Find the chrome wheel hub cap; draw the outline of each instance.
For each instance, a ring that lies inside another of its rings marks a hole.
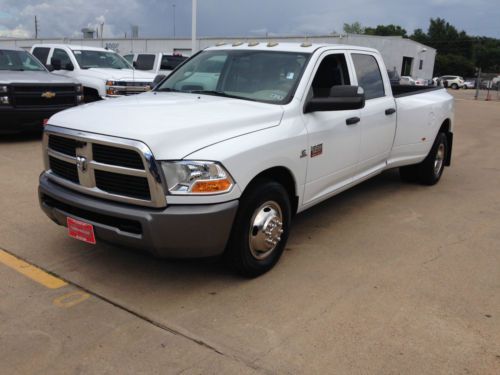
[[[443,166],[445,155],[445,147],[443,143],[441,143],[438,148],[436,155],[436,157],[434,163],[434,174],[438,177],[440,173]]]
[[[259,207],[255,212],[250,222],[249,235],[249,245],[251,253],[255,258],[261,260],[269,256],[277,246],[281,240],[281,236],[283,232],[283,221],[281,208],[275,201],[268,201]]]

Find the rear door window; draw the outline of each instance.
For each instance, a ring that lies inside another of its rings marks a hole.
[[[365,93],[365,96],[367,100],[386,96],[382,77],[379,66],[374,56],[366,54],[352,54],[353,61],[358,81],[358,86],[362,87]]]
[[[45,65],[47,64],[47,60],[50,50],[50,48],[42,47],[36,47],[33,51],[33,55],[41,62]]]

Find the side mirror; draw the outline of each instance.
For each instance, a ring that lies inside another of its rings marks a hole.
[[[60,59],[55,58],[51,58],[51,65],[54,71],[55,70],[61,70],[61,63]]]
[[[155,87],[160,83],[166,78],[166,75],[160,74],[158,75],[156,75],[153,81],[153,87]]]
[[[304,113],[323,111],[354,110],[363,108],[365,105],[365,97],[363,89],[357,86],[350,86],[344,85],[342,86],[335,86],[331,88],[330,93],[328,97],[323,97],[311,98],[305,105]]]
[[[138,62],[134,61],[133,60],[132,65],[136,70],[137,68],[137,63]]]
[[[74,67],[72,63],[67,63],[64,68],[65,70],[72,71],[74,70]]]

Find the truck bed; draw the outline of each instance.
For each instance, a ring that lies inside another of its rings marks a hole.
[[[443,87],[437,86],[421,86],[399,85],[391,85],[393,96],[396,98],[407,96],[420,94],[421,93],[439,90],[444,89]]]

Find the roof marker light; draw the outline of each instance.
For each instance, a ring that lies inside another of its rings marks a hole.
[[[308,42],[304,42],[299,46],[304,47],[311,47],[312,45],[312,43]]]
[[[267,45],[267,47],[274,47],[278,45],[280,43],[276,42],[269,42]]]
[[[228,44],[225,42],[220,42],[216,43],[216,46],[222,46]]]
[[[235,42],[231,45],[234,47],[240,46],[244,43],[242,41],[238,41],[236,42]]]
[[[248,43],[249,48],[250,47],[253,47],[258,45],[261,43],[257,41],[252,41]]]

